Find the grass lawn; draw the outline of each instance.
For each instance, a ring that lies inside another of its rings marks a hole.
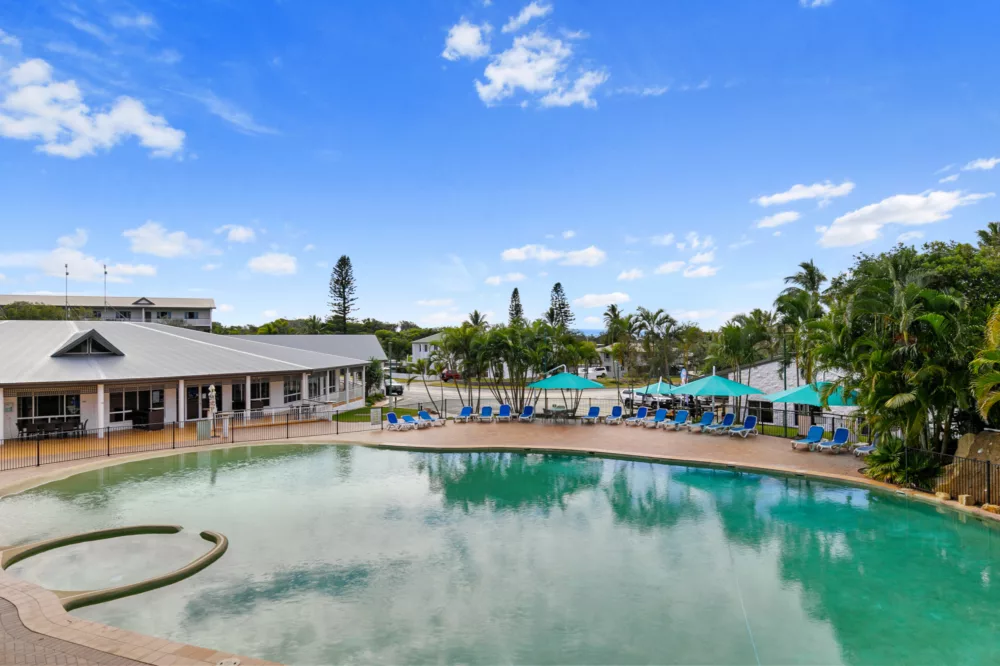
[[[367,422],[370,418],[370,412],[371,408],[365,407],[341,412],[338,419],[345,422]],[[408,415],[417,417],[417,409],[398,407],[394,410],[388,405],[381,408],[383,415],[390,411],[394,411],[399,416]]]

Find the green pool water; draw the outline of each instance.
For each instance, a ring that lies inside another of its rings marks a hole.
[[[11,567],[10,573],[52,588],[77,589],[118,584],[176,568],[209,548],[196,534],[206,528],[226,533],[232,545],[224,558],[189,580],[149,593],[75,611],[78,616],[165,638],[296,664],[386,663],[941,664],[1000,664],[1000,530],[901,497],[801,479],[597,458],[504,454],[434,454],[329,446],[272,446],[198,452],[105,468],[0,500],[0,542],[16,543],[86,530],[137,523],[178,523],[186,528],[180,535],[138,537],[81,545],[37,556]]]

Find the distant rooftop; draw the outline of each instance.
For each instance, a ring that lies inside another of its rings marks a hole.
[[[443,334],[440,332],[412,341],[415,343],[427,343],[436,342],[441,340]]]
[[[373,358],[383,362],[387,357],[377,337],[371,334],[321,334],[319,335],[241,335],[233,337],[269,344],[307,350],[365,360]]]
[[[110,296],[106,299],[102,296],[85,296],[69,294],[68,299],[69,307],[103,307],[106,302],[109,307],[118,308],[146,307],[151,308],[215,308],[215,301],[211,298],[182,298],[131,296],[127,297],[115,296]],[[62,306],[67,303],[66,295],[0,294],[0,306],[9,305],[15,302],[25,302],[44,305]]]

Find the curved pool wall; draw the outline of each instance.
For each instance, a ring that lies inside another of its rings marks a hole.
[[[10,573],[50,588],[100,587],[169,570],[205,550],[197,531],[210,528],[230,536],[230,550],[219,561],[190,579],[140,595],[74,611],[79,616],[146,634],[291,663],[442,661],[564,663],[995,663],[999,662],[1000,533],[964,516],[888,493],[798,478],[590,457],[502,453],[421,453],[348,447],[287,445],[196,452],[118,465],[78,475],[0,500],[0,542],[19,543],[80,531],[143,523],[182,523],[189,538],[115,540],[45,553],[11,566]]]

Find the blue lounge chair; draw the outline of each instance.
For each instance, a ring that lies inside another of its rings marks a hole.
[[[707,427],[711,426],[714,420],[714,413],[705,411],[703,414],[701,420],[697,423],[691,423],[687,424],[689,432],[697,428],[699,432],[704,432]]]
[[[827,450],[839,453],[847,447],[850,433],[847,428],[841,427],[834,430],[834,436],[832,440],[824,440],[816,445],[816,450],[821,451]]]
[[[494,417],[493,418],[492,406],[482,406],[479,414],[474,418],[479,422],[492,422]]]
[[[412,427],[416,427],[399,421],[397,415],[393,412],[388,412],[386,416],[387,426],[385,427],[389,430],[404,430]]]
[[[798,445],[807,445],[810,451],[814,449],[816,445],[820,443],[823,439],[824,432],[824,427],[820,425],[812,425],[809,429],[806,436],[803,438],[795,440],[791,440],[791,446],[794,451]]]
[[[646,418],[649,409],[645,406],[641,406],[637,411],[635,416],[629,418],[624,420],[625,426],[634,425],[641,425]]]
[[[534,418],[534,414],[535,410],[533,405],[524,405],[522,413],[518,417],[519,422],[532,422]]]
[[[688,410],[678,410],[674,419],[665,421],[663,424],[664,429],[673,428],[676,432],[681,426],[686,425],[689,414]]]
[[[419,410],[418,413],[418,421],[432,426],[443,426],[447,423],[444,419],[440,419],[430,416],[426,410]]]
[[[708,426],[703,428],[703,432],[707,432],[711,434],[722,434],[729,430],[733,425],[735,421],[735,417],[734,413],[726,413],[723,419],[720,423]]]
[[[614,425],[623,423],[622,418],[623,411],[621,405],[616,405],[612,407],[611,414],[604,419],[604,423],[607,425]]]
[[[864,443],[855,447],[853,452],[855,456],[860,457],[866,456],[876,451],[876,445],[873,443]]]
[[[600,408],[597,406],[591,406],[588,411],[586,416],[581,417],[581,424],[591,423],[593,424],[597,424],[599,417]]]
[[[499,411],[495,418],[498,422],[501,421],[505,421],[510,422],[512,419],[511,409],[510,405],[502,404],[499,409]]]
[[[757,435],[756,427],[758,419],[756,415],[748,415],[746,418],[742,426],[729,429],[729,435],[731,436],[735,434],[745,438],[750,435]]]
[[[429,423],[422,423],[418,421],[409,415],[403,415],[401,418],[406,425],[417,428],[425,427],[429,426]]]
[[[464,406],[461,410],[459,415],[454,418],[456,422],[467,422],[473,418],[473,412],[471,406]]]
[[[647,427],[656,428],[666,423],[666,409],[662,408],[656,409],[656,411],[653,419],[646,419],[643,424]]]

